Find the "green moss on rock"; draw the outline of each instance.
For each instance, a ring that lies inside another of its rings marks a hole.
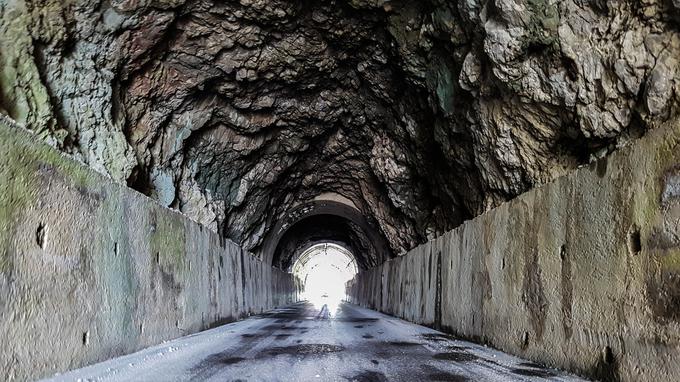
[[[538,47],[542,47],[552,49],[556,47],[558,42],[558,35],[557,33],[560,19],[558,10],[556,5],[547,0],[527,0],[527,5],[531,13],[530,22],[525,26],[526,32],[524,44],[525,48]]]
[[[49,177],[58,176],[72,187],[79,189],[94,185],[98,182],[90,170],[65,156],[58,151],[46,146],[31,144],[37,138],[21,128],[13,126],[6,118],[0,118],[0,139],[3,143],[3,150],[0,150],[0,228],[0,272],[6,273],[11,271],[13,266],[12,253],[12,241],[14,237],[14,227],[24,211],[35,206],[40,197],[40,192]]]

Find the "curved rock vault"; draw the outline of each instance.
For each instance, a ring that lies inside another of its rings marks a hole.
[[[680,3],[676,0],[461,0],[455,1],[313,0],[113,0],[105,2],[90,0],[20,0],[0,3],[0,112],[38,132],[42,138],[94,168],[182,212],[261,255],[276,223],[297,207],[319,200],[340,200],[363,215],[369,231],[379,233],[388,248],[358,262],[365,267],[402,252],[570,169],[598,158],[677,114],[679,101]],[[349,246],[361,247],[356,228],[347,228]]]

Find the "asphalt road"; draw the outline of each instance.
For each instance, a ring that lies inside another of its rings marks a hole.
[[[320,381],[578,381],[583,380],[553,369],[548,369],[482,346],[454,339],[442,333],[369,310],[342,303],[336,311],[325,312],[309,303],[300,303],[291,306],[176,340],[135,353],[53,377],[54,381]]]

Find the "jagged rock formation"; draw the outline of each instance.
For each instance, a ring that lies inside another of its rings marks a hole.
[[[603,155],[677,113],[679,104],[680,4],[675,0],[522,0],[394,1],[372,0],[251,0],[229,1],[190,0],[34,1],[17,0],[0,4],[0,111],[37,132],[41,137],[98,170],[128,184],[256,251],[277,219],[296,206],[328,192],[349,199],[384,236],[397,254],[573,167]]]

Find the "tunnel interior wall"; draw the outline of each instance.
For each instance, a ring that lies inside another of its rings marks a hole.
[[[573,371],[582,375],[608,381],[643,381],[680,380],[679,346],[680,342],[680,124],[676,123],[651,132],[644,138],[606,158],[522,195],[440,237],[378,267],[362,272],[348,284],[348,296],[352,302],[487,344],[538,362]]]
[[[111,181],[40,142],[35,136],[0,119],[0,339],[4,350],[0,353],[0,380],[30,380],[90,364],[189,334],[297,300],[299,284],[292,276],[262,263],[233,243],[225,240],[182,215],[160,206],[147,197]]]

